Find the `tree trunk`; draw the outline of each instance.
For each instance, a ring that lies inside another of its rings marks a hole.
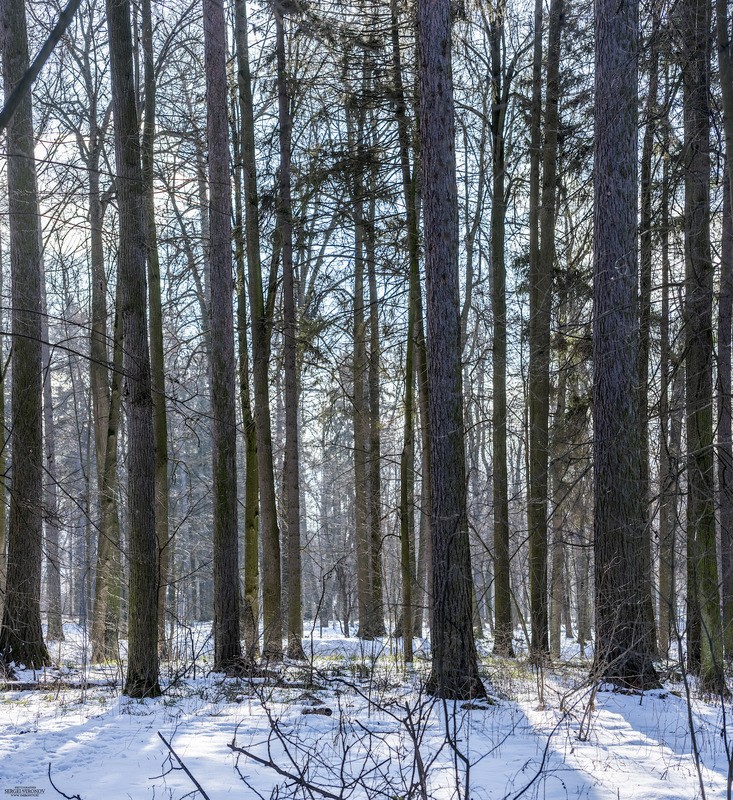
[[[61,568],[59,554],[59,533],[55,433],[53,412],[52,373],[52,352],[50,346],[48,318],[45,283],[45,275],[42,270],[41,292],[42,296],[42,324],[41,322],[43,374],[43,429],[45,450],[44,489],[44,520],[47,569],[46,581],[48,610],[47,615],[47,640],[64,641],[62,614],[61,581]]]
[[[369,606],[369,627],[372,637],[385,636],[382,570],[382,539],[381,442],[380,431],[382,424],[380,409],[380,386],[379,375],[380,347],[375,245],[375,207],[376,177],[372,166],[369,184],[369,209],[367,217],[366,257],[369,299],[369,334],[368,381],[369,429],[369,458],[368,462],[369,482],[370,601]],[[373,139],[371,143],[376,149],[376,143]]]
[[[547,547],[547,516],[546,459],[544,473],[536,471],[542,466],[542,458],[537,437],[540,430],[534,422],[541,406],[541,399],[531,377],[528,383],[528,399],[530,423],[528,486],[528,526],[531,610],[532,618],[532,636],[531,649],[533,658],[542,658],[547,645],[546,593]],[[540,210],[540,184],[542,101],[542,30],[543,8],[542,0],[535,0],[534,15],[531,114],[530,123],[529,229],[530,321],[529,347],[530,351],[530,374],[538,372],[538,326],[536,322],[540,257],[539,220]],[[545,484],[544,495],[542,491],[543,480]]]
[[[418,33],[420,44],[420,125],[423,159],[424,211],[428,336],[427,365],[430,388],[432,561],[434,580],[432,639],[432,668],[427,687],[429,693],[449,699],[461,699],[484,696],[486,691],[479,677],[472,624],[472,579],[466,510],[465,454],[464,450],[458,264],[458,211],[456,178],[454,113],[451,68],[450,2],[419,0],[417,7]]]
[[[561,30],[564,11],[564,0],[553,0],[550,5],[547,68],[547,89],[545,119],[545,138],[542,150],[542,192],[539,212],[540,232],[540,248],[538,262],[530,290],[530,358],[529,381],[530,450],[529,459],[530,470],[529,525],[531,609],[532,623],[532,649],[536,658],[548,652],[547,542],[549,409],[550,397],[551,317],[553,277],[555,254],[555,225],[557,158],[559,123],[560,63]]]
[[[718,326],[718,366],[719,382],[718,423],[718,474],[720,505],[721,552],[724,643],[726,658],[733,659],[733,446],[731,438],[731,327],[733,316],[733,234],[731,216],[731,195],[733,191],[733,75],[733,45],[731,41],[727,0],[716,0],[716,27],[726,153],[727,201],[724,205],[723,228],[723,240],[721,253],[720,300]]]
[[[7,450],[5,400],[6,379],[9,360],[6,360],[4,352],[4,335],[0,334],[0,622],[1,624],[5,600],[7,561],[7,514],[6,510],[7,496],[6,480],[7,460]],[[0,296],[3,296],[5,281],[5,266],[3,262],[2,250],[0,245]],[[0,331],[6,330],[3,311],[0,309]]]
[[[506,276],[504,251],[506,205],[505,190],[505,133],[506,105],[503,101],[507,92],[506,77],[503,73],[502,48],[504,0],[491,22],[489,32],[491,56],[492,108],[491,116],[492,148],[491,262],[492,266],[491,300],[493,315],[492,385],[493,391],[492,434],[493,442],[493,510],[494,532],[495,650],[497,655],[513,657],[513,627],[511,609],[508,490],[506,373],[507,369]]]
[[[594,538],[596,606],[596,674],[621,685],[643,688],[659,685],[652,662],[651,624],[645,613],[643,564],[644,522],[642,503],[639,431],[638,355],[639,331],[637,292],[637,130],[638,79],[637,74],[638,4],[635,0],[621,6],[611,0],[599,0],[596,7],[595,148],[594,175],[595,202],[593,359],[594,363]]]
[[[234,219],[235,223],[234,234],[236,261],[237,327],[239,357],[238,372],[240,401],[245,439],[245,489],[244,572],[244,593],[241,605],[241,629],[247,660],[254,663],[259,646],[259,596],[258,531],[259,513],[257,447],[255,422],[252,410],[249,370],[249,352],[247,330],[246,286],[245,271],[245,239],[242,192],[243,166],[241,140],[235,121],[232,122],[233,149],[236,154],[234,198],[235,202]]]
[[[114,322],[112,380],[103,448],[104,455],[99,482],[100,524],[97,551],[96,577],[94,589],[94,611],[91,636],[93,663],[118,659],[118,637],[120,626],[121,594],[121,533],[117,498],[118,470],[118,444],[121,414],[123,383],[123,339],[120,283],[118,279]]]
[[[119,216],[118,282],[120,286],[126,384],[128,451],[128,511],[130,564],[128,652],[128,664],[124,692],[131,697],[159,696],[157,637],[157,587],[158,579],[157,546],[155,535],[155,456],[150,444],[153,439],[152,404],[146,304],[146,264],[141,164],[133,69],[133,52],[129,0],[106,0],[110,55]]]
[[[655,12],[649,47],[651,47],[645,116],[646,120],[643,137],[640,182],[640,257],[639,280],[640,325],[639,344],[639,412],[641,457],[642,510],[644,521],[644,540],[642,549],[645,615],[650,621],[653,652],[656,656],[656,634],[654,620],[652,565],[652,521],[650,495],[649,456],[649,365],[651,330],[652,252],[652,161],[657,125],[658,103],[657,104],[659,58],[657,38],[658,34],[658,17]]]
[[[564,555],[563,532],[563,516],[564,510],[561,506],[567,493],[567,485],[563,478],[566,461],[558,452],[565,420],[567,385],[567,367],[561,369],[558,380],[557,397],[554,426],[555,451],[551,471],[553,504],[552,517],[552,529],[553,533],[551,554],[552,564],[550,592],[550,615],[549,634],[550,652],[553,658],[559,659],[561,654],[561,625],[564,585],[567,581],[563,579]],[[564,350],[564,342],[560,349]]]
[[[233,315],[232,299],[233,293],[231,246],[231,202],[230,191],[226,57],[226,30],[222,0],[203,0],[205,64],[207,93],[207,128],[209,183],[209,248],[211,275],[210,329],[217,334],[211,336],[212,446],[214,497],[213,537],[214,581],[214,668],[229,673],[241,667],[242,656],[240,643],[237,506],[235,374]]]
[[[42,555],[42,421],[41,286],[42,274],[41,235],[34,154],[34,139],[31,97],[29,93],[20,103],[7,128],[8,202],[12,283],[12,361],[11,494],[5,599],[0,637],[0,660],[37,669],[50,662],[43,638],[40,614]],[[6,100],[28,67],[28,41],[24,0],[2,0],[3,77]]]
[[[368,416],[366,330],[364,293],[365,239],[364,188],[363,164],[365,157],[364,128],[364,110],[359,108],[356,113],[356,132],[351,112],[347,112],[347,122],[350,126],[350,141],[354,162],[353,191],[352,199],[354,226],[354,285],[353,308],[353,400],[354,472],[354,504],[357,570],[357,596],[359,625],[358,636],[364,639],[372,639],[374,634],[369,630],[370,580],[370,570],[371,562],[368,517],[369,513],[368,474],[368,455],[369,421]],[[366,82],[366,57],[364,56],[362,71],[362,84]]]
[[[733,321],[733,216],[731,212],[731,191],[724,192],[721,252],[719,310],[718,321],[718,386],[717,399],[718,421],[717,473],[718,479],[722,582],[721,587],[722,597],[725,656],[730,660],[733,656],[733,450],[731,416],[731,328]]]
[[[167,424],[161,283],[154,201],[154,150],[156,89],[153,46],[153,27],[150,0],[141,0],[144,89],[144,120],[142,134],[142,172],[143,176],[147,255],[152,397],[153,401],[153,424],[155,451],[155,486],[156,538],[159,556],[158,599],[158,645],[162,655],[167,654],[166,629],[166,603],[171,563],[172,543],[169,539],[168,429]]]
[[[685,247],[686,263],[685,292],[686,402],[688,457],[688,598],[694,600],[690,620],[699,614],[699,651],[701,688],[703,692],[716,694],[726,691],[723,664],[722,624],[718,583],[715,521],[712,392],[713,342],[712,308],[713,304],[713,268],[710,239],[710,136],[711,110],[709,105],[710,9],[708,4],[684,0],[681,10],[681,22],[685,56],[682,73],[684,98]],[[688,649],[694,668],[697,644],[693,638]]]
[[[297,328],[293,258],[292,202],[291,197],[291,131],[292,127],[286,58],[284,18],[276,5],[275,10],[278,99],[278,128],[280,155],[278,182],[278,231],[282,262],[284,387],[285,419],[285,451],[283,479],[288,550],[287,576],[288,612],[288,658],[305,659],[302,646],[302,594],[300,520],[298,406]]]
[[[676,623],[676,545],[678,522],[680,455],[682,424],[682,408],[684,401],[684,368],[682,364],[677,364],[677,372],[673,381],[670,351],[670,330],[669,321],[670,299],[670,222],[669,215],[670,175],[669,160],[665,160],[663,166],[660,206],[660,223],[662,278],[662,287],[660,330],[660,393],[659,414],[660,418],[659,531],[659,624],[658,628],[659,654],[665,658],[669,656],[669,649]]]
[[[269,361],[271,318],[269,313],[270,303],[265,303],[261,272],[254,120],[247,36],[246,0],[236,0],[235,15],[238,80],[242,121],[242,157],[245,176],[245,217],[250,311],[252,323],[252,342],[254,403],[260,506],[259,522],[262,541],[263,570],[262,595],[264,635],[263,656],[277,660],[282,658],[282,619],[280,565],[280,534],[278,526],[275,493],[271,423],[269,399]]]
[[[410,136],[403,82],[399,35],[399,21],[397,0],[390,0],[393,78],[395,90],[395,114],[397,123],[402,183],[406,212],[406,227],[409,267],[408,325],[405,364],[405,384],[403,449],[400,458],[400,524],[402,599],[402,631],[405,663],[413,662],[412,633],[422,636],[422,620],[420,614],[420,630],[417,629],[418,614],[416,609],[415,538],[414,524],[415,520],[415,382],[416,374],[415,361],[418,296],[421,292],[419,270],[419,240],[415,190],[410,163]]]

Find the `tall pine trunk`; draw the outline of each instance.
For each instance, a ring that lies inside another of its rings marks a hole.
[[[718,59],[721,86],[726,159],[727,201],[724,205],[723,228],[723,239],[721,253],[720,300],[718,327],[719,371],[718,436],[719,441],[718,460],[718,473],[720,508],[722,590],[725,655],[729,659],[733,658],[733,445],[731,441],[731,374],[730,370],[731,348],[731,328],[733,313],[733,233],[731,229],[731,195],[733,191],[733,75],[733,45],[731,41],[729,16],[727,0],[716,0],[715,6]]]
[[[492,377],[493,399],[492,427],[493,459],[494,584],[495,588],[495,651],[497,655],[514,656],[510,569],[507,445],[507,393],[506,389],[507,347],[505,240],[506,195],[505,127],[508,93],[507,77],[504,73],[501,44],[503,33],[505,6],[501,0],[490,23],[489,33],[491,60],[492,104],[491,119],[492,145],[491,263],[492,267],[491,300],[493,319]]]
[[[655,15],[649,46],[651,48],[640,175],[640,232],[639,307],[640,323],[639,346],[639,434],[641,449],[642,514],[645,521],[643,547],[642,547],[645,613],[652,626],[651,638],[653,652],[656,652],[652,571],[652,525],[650,489],[649,446],[649,364],[651,342],[652,244],[652,187],[653,169],[652,160],[657,126],[659,70],[658,19]]]
[[[41,335],[42,293],[41,233],[34,154],[34,139],[31,96],[29,92],[20,103],[7,128],[8,201],[12,287],[12,390],[10,510],[5,598],[0,636],[0,660],[37,668],[50,662],[43,638],[40,614],[42,555],[42,370]],[[6,99],[28,68],[28,41],[24,0],[3,0],[1,25],[4,89]]]
[[[599,0],[596,5],[594,211],[594,293],[593,348],[594,375],[593,398],[594,426],[594,538],[596,605],[596,637],[595,668],[598,675],[621,685],[642,688],[658,685],[652,661],[651,625],[645,613],[643,564],[644,528],[642,498],[639,432],[638,354],[639,332],[637,289],[637,205],[638,3],[634,0],[621,6],[612,0]]]
[[[211,342],[212,442],[214,498],[213,536],[214,608],[214,667],[221,671],[230,672],[241,667],[239,601],[235,389],[232,253],[231,248],[231,203],[230,190],[226,59],[227,37],[222,0],[203,0],[205,65],[207,93],[207,126],[209,189],[210,316]]]
[[[297,327],[293,259],[293,240],[291,182],[291,131],[292,127],[286,58],[286,44],[283,12],[276,5],[275,11],[278,100],[278,128],[280,155],[278,182],[278,231],[282,264],[284,380],[285,406],[285,449],[283,482],[285,495],[286,532],[288,547],[287,572],[288,626],[288,658],[305,659],[302,644],[302,610],[299,463]]]
[[[547,84],[544,141],[542,149],[542,188],[539,212],[540,238],[539,257],[530,292],[530,368],[529,372],[530,418],[530,495],[529,502],[530,580],[532,623],[532,648],[536,656],[548,652],[547,576],[548,534],[548,459],[549,425],[552,292],[555,251],[555,225],[557,157],[559,126],[560,60],[561,31],[564,9],[564,0],[554,0],[550,4],[547,67]],[[560,563],[554,557],[557,545],[553,541],[553,565]]]
[[[710,38],[711,17],[709,4],[684,0],[681,9],[681,25],[684,57],[683,70],[685,213],[685,340],[688,497],[688,587],[689,619],[692,629],[688,652],[691,666],[700,670],[701,690],[716,694],[726,691],[723,664],[722,624],[718,583],[715,520],[712,390],[713,354],[713,267],[710,236],[710,138],[711,112],[709,102]]]
[[[479,676],[472,624],[472,580],[466,508],[466,479],[463,416],[458,265],[458,212],[455,151],[455,131],[451,61],[450,2],[419,0],[417,7],[420,48],[420,126],[423,162],[425,257],[428,335],[427,365],[430,388],[432,561],[433,569],[432,669],[426,689],[437,696],[455,700],[486,695]]]

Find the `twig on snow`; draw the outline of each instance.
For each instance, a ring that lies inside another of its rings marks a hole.
[[[49,761],[48,768],[48,778],[51,785],[54,790],[63,797],[67,800],[83,800],[78,794],[71,795],[67,795],[56,786],[52,779],[51,774],[51,764]]]
[[[227,745],[232,751],[243,755],[262,765],[271,769],[283,777],[302,787],[310,792],[318,794],[331,800],[342,800],[341,796],[332,793],[307,781],[301,776],[293,774],[282,768],[270,759],[264,759],[243,748],[239,747],[232,742]]]
[[[203,788],[195,778],[175,751],[170,744],[158,730],[158,735],[173,756],[179,764],[181,768],[187,775],[205,800],[211,800]]]

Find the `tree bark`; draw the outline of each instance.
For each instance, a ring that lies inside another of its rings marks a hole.
[[[718,372],[717,405],[718,418],[717,431],[717,466],[721,551],[722,597],[724,640],[724,650],[727,660],[733,659],[733,450],[731,416],[731,329],[733,322],[733,216],[731,212],[731,191],[725,191],[723,205],[718,326]]]
[[[288,550],[287,574],[288,582],[288,627],[288,658],[305,659],[302,646],[302,602],[299,465],[297,329],[293,259],[293,239],[291,185],[291,133],[292,127],[286,58],[284,19],[280,10],[275,6],[278,106],[278,128],[280,155],[278,182],[278,231],[282,262],[284,387],[285,419],[285,451],[283,479]]]
[[[416,366],[415,361],[418,296],[421,292],[419,270],[419,235],[415,191],[410,162],[410,136],[403,82],[399,35],[399,20],[397,0],[390,0],[393,78],[395,90],[395,115],[397,124],[402,185],[406,211],[406,228],[409,272],[408,323],[405,363],[405,383],[403,447],[400,457],[400,553],[402,588],[402,630],[404,659],[407,664],[413,661],[413,634],[422,635],[421,627],[417,630],[417,615],[415,607],[416,586],[415,541],[415,392]]]
[[[674,436],[669,423],[675,418],[670,414],[671,371],[669,319],[670,271],[669,244],[670,227],[669,220],[669,164],[665,159],[663,169],[660,208],[661,261],[662,265],[660,336],[660,368],[659,435],[660,439],[659,510],[659,577],[658,648],[660,656],[668,658],[675,619],[675,545],[677,522],[679,488],[678,481],[678,464],[679,454],[673,447]]]
[[[492,268],[491,300],[493,315],[492,381],[493,397],[492,428],[493,456],[494,585],[495,589],[495,651],[497,655],[513,657],[512,595],[510,581],[509,519],[508,496],[506,375],[507,365],[505,235],[506,200],[505,193],[505,127],[508,80],[504,74],[501,46],[505,8],[503,0],[490,23],[489,34],[491,61],[492,105],[491,120],[492,144],[491,264]]]
[[[259,523],[262,540],[262,596],[264,633],[263,654],[267,659],[282,659],[282,623],[280,560],[280,535],[277,518],[275,491],[269,391],[269,371],[271,316],[263,294],[258,217],[258,202],[253,109],[247,35],[246,0],[236,0],[235,14],[238,79],[242,120],[242,152],[245,177],[245,216],[250,313],[252,322],[252,348],[255,428],[256,432],[260,509]]]
[[[29,93],[19,104],[7,128],[8,201],[12,287],[12,374],[11,493],[5,598],[0,636],[0,660],[37,669],[50,661],[43,638],[40,613],[42,554],[42,418],[41,289],[42,271],[41,236],[34,152],[34,138],[31,97]],[[28,41],[24,0],[4,0],[1,5],[3,73],[6,100],[28,67]]]
[[[659,76],[658,14],[655,10],[650,42],[650,59],[640,177],[640,206],[641,210],[640,229],[639,301],[640,309],[639,360],[639,414],[641,454],[642,511],[645,522],[644,529],[644,540],[642,548],[645,614],[650,621],[653,652],[656,656],[656,634],[654,616],[652,569],[652,526],[650,492],[649,446],[649,362],[651,341],[652,245],[652,180],[653,176],[652,161],[657,125],[658,104],[657,99]]]
[[[542,402],[537,389],[530,376],[528,384],[528,398],[530,425],[528,487],[528,526],[532,631],[531,649],[533,658],[542,658],[547,642],[546,601],[541,600],[546,593],[547,557],[547,483],[541,471],[536,471],[543,465],[538,439],[539,428],[535,421]],[[530,124],[529,228],[530,322],[529,346],[530,350],[530,374],[538,372],[537,335],[537,294],[540,263],[540,235],[539,231],[542,100],[542,77],[543,39],[542,30],[543,8],[542,0],[535,0],[534,15],[531,115]],[[542,491],[543,479],[545,484],[544,495]]]
[[[150,444],[153,439],[151,382],[148,344],[145,237],[142,176],[133,68],[133,51],[129,0],[106,0],[110,55],[119,217],[118,275],[124,347],[125,392],[127,405],[129,558],[128,664],[124,692],[131,697],[151,697],[159,695],[157,638],[158,570],[155,534],[155,456]]]
[[[685,287],[686,403],[688,457],[688,600],[692,600],[690,621],[699,620],[699,666],[702,691],[717,694],[726,692],[723,664],[722,624],[718,583],[715,521],[712,392],[713,340],[712,310],[713,302],[713,268],[710,237],[710,130],[711,110],[709,104],[710,78],[710,8],[708,4],[684,0],[681,9],[681,23],[683,42],[684,173],[685,177],[685,246],[686,264]],[[691,666],[696,667],[697,643],[694,636],[688,649]]]
[[[369,183],[369,208],[367,220],[366,258],[369,304],[369,326],[368,387],[369,422],[369,458],[368,462],[369,482],[370,599],[369,606],[369,628],[373,637],[385,636],[382,570],[382,534],[381,443],[380,382],[379,377],[380,347],[378,301],[376,278],[375,229],[376,184],[375,167],[373,163]],[[369,143],[376,148],[376,141]]]
[[[207,95],[207,129],[209,184],[209,252],[211,271],[210,329],[217,334],[211,336],[212,448],[214,495],[214,666],[218,671],[231,672],[241,668],[242,655],[240,639],[238,551],[234,335],[232,298],[233,292],[231,237],[231,203],[230,190],[226,58],[227,37],[222,0],[203,0],[205,64]]]
[[[432,639],[432,667],[427,687],[431,694],[452,700],[484,696],[485,690],[479,676],[472,624],[472,579],[466,510],[465,454],[464,449],[458,263],[458,211],[456,178],[454,113],[451,62],[450,2],[419,0],[417,7],[418,33],[420,44],[419,70],[420,82],[420,126],[423,160],[424,214],[428,336],[427,365],[430,388],[432,561],[434,580]]]
[[[153,425],[155,452],[155,484],[156,538],[159,556],[158,599],[158,645],[162,655],[167,654],[166,627],[166,603],[171,565],[172,542],[169,535],[168,431],[166,402],[163,327],[160,268],[155,213],[154,190],[154,148],[156,92],[153,45],[153,26],[150,0],[142,0],[141,6],[144,98],[144,117],[142,133],[142,165],[146,234],[152,394],[153,404]]]
[[[245,516],[243,548],[244,580],[244,592],[240,609],[241,629],[247,660],[254,663],[259,646],[259,565],[258,561],[259,523],[259,484],[256,431],[252,408],[251,389],[249,373],[249,352],[247,328],[245,227],[243,209],[242,186],[244,176],[241,137],[234,119],[232,123],[233,150],[236,154],[234,198],[235,202],[234,219],[234,234],[236,262],[237,330],[239,356],[238,371],[240,402],[245,438]]]
[[[48,316],[45,283],[45,277],[42,264],[41,292],[42,296],[42,357],[44,373],[43,378],[43,426],[45,457],[44,482],[44,521],[47,569],[46,581],[48,610],[47,615],[47,640],[64,641],[62,613],[61,580],[61,568],[59,554],[59,527],[56,459],[56,441],[53,411],[52,372],[52,351],[50,346]]]
[[[540,243],[538,262],[530,290],[530,362],[529,377],[530,455],[529,539],[530,549],[530,586],[532,617],[532,649],[536,658],[549,651],[547,606],[548,472],[552,290],[555,254],[555,223],[559,113],[561,32],[564,12],[564,0],[553,0],[550,5],[549,18],[545,135],[542,151],[542,189],[539,213]]]
[[[718,435],[719,442],[718,457],[718,474],[720,505],[721,552],[724,645],[726,658],[733,659],[733,445],[731,441],[731,322],[733,318],[733,244],[731,226],[731,195],[733,191],[733,101],[733,45],[731,41],[729,16],[727,0],[715,0],[718,61],[721,87],[726,158],[727,196],[727,207],[724,202],[723,239],[721,254],[720,303],[718,324],[719,372]]]
[[[643,688],[659,685],[652,662],[651,624],[645,613],[643,567],[644,521],[642,503],[639,431],[638,354],[639,332],[637,289],[637,207],[638,3],[633,0],[621,6],[611,0],[601,0],[596,4],[594,214],[594,310],[593,333],[594,382],[593,395],[594,427],[594,533],[596,612],[595,673],[619,685]]]

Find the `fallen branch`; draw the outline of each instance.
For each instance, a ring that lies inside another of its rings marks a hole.
[[[75,683],[60,681],[49,681],[43,682],[33,681],[29,682],[17,681],[5,681],[0,683],[0,692],[26,691],[63,690],[85,690],[91,688],[111,688],[117,685],[115,682],[106,682],[102,683],[94,682],[83,682]]]
[[[204,800],[210,800],[210,799],[203,788],[195,778],[175,751],[170,744],[158,730],[158,735],[173,756],[179,764],[182,770],[185,772],[201,794]]]
[[[71,795],[67,795],[56,786],[53,781],[51,775],[51,764],[49,761],[48,768],[48,778],[51,785],[54,790],[63,797],[67,800],[82,800],[79,794]]]
[[[233,741],[227,745],[232,751],[243,755],[261,765],[271,769],[281,776],[301,787],[331,800],[342,800],[342,796],[334,794],[305,780],[302,776],[298,776],[283,769],[270,759],[264,759],[243,748],[236,746]]]

